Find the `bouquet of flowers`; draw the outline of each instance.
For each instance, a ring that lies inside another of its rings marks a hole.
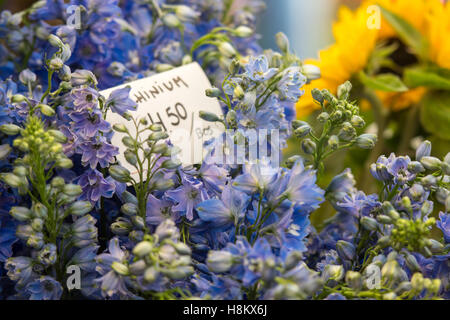
[[[327,159],[342,149],[374,149],[378,136],[367,131],[363,113],[351,97],[352,85],[347,79],[336,88],[308,89],[320,76],[320,68],[304,63],[291,52],[286,35],[276,34],[279,52],[259,48],[255,31],[256,16],[264,7],[263,1],[203,0],[70,0],[42,0],[20,13],[2,12],[0,18],[0,166],[0,249],[1,295],[3,299],[414,299],[449,298],[450,190],[450,153],[443,160],[431,156],[431,142],[425,141],[417,148],[415,159],[393,154],[379,157],[370,165],[371,183],[380,187],[377,193],[367,194],[357,188],[351,169],[346,169],[326,184]],[[130,87],[122,87],[105,96],[99,91],[195,62],[201,65],[213,85],[204,94],[221,102],[222,117],[207,110],[200,112],[201,119],[222,125],[225,130],[220,139],[213,139],[204,145],[208,152],[201,163],[184,167],[176,157],[178,150],[163,126],[131,115],[137,104],[129,97]],[[311,121],[296,120],[296,105],[306,91],[320,111]],[[315,227],[310,222],[310,215],[327,203],[337,214]],[[120,151],[110,140],[117,133],[123,134],[125,164],[117,160]],[[277,160],[291,138],[300,152],[282,161]],[[108,123],[105,118],[112,112],[128,120],[128,126]]]

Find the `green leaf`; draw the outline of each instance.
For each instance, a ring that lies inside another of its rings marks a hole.
[[[386,20],[398,34],[400,38],[404,43],[410,47],[419,55],[423,57],[426,57],[428,50],[428,45],[426,40],[417,29],[414,28],[410,23],[391,11],[381,6],[380,5],[383,16]]]
[[[377,90],[389,92],[404,92],[408,90],[408,88],[397,75],[392,74],[388,73],[375,76],[367,76],[364,72],[360,72],[359,77],[360,81],[366,86],[374,90]]]
[[[441,90],[450,90],[450,70],[440,68],[436,67],[430,67],[426,68],[416,68],[406,69],[404,73],[404,80],[407,85],[412,88],[423,86],[424,87]]]
[[[436,92],[431,92],[426,95],[422,102],[423,105],[421,109],[421,122],[425,129],[429,132],[442,139],[446,140],[450,140],[450,92],[444,91],[434,91]]]

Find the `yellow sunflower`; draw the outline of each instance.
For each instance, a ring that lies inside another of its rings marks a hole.
[[[306,93],[297,104],[297,112],[299,117],[305,116],[318,107],[314,102],[310,93],[311,89],[316,88],[322,89],[326,88],[335,93],[339,85],[366,68],[368,62],[377,44],[396,37],[396,31],[382,18],[381,29],[371,29],[366,25],[370,14],[374,13],[367,8],[373,5],[378,4],[388,9],[392,12],[400,16],[416,28],[427,40],[430,46],[429,59],[441,67],[450,69],[450,27],[450,4],[442,4],[440,0],[369,0],[363,2],[360,7],[353,11],[345,7],[340,8],[337,22],[333,26],[333,32],[335,39],[335,43],[327,49],[320,51],[318,60],[305,61],[320,67],[322,74],[322,78],[309,84],[306,89]],[[406,108],[419,102],[427,90],[418,88],[406,92],[398,93],[376,92],[384,105],[395,111]]]

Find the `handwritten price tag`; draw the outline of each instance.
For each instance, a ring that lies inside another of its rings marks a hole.
[[[179,157],[184,166],[201,162],[206,152],[203,147],[204,142],[220,135],[224,131],[223,124],[203,121],[199,116],[200,111],[207,111],[222,116],[222,110],[217,99],[210,98],[205,95],[205,90],[212,87],[200,64],[192,63],[187,65],[162,73],[102,91],[102,95],[108,98],[112,91],[127,86],[131,86],[130,97],[137,103],[137,109],[129,113],[135,118],[146,118],[149,123],[160,124],[169,135],[170,141],[182,150]],[[123,133],[115,132],[111,143],[119,148],[120,153],[117,157],[120,164],[134,173],[135,168],[126,162],[124,155],[126,148],[122,143]],[[124,124],[132,134],[136,133],[133,123],[112,112],[108,112],[106,120],[112,124]]]

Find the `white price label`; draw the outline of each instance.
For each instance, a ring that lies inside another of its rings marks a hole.
[[[101,94],[107,99],[113,90],[127,86],[131,86],[130,97],[136,102],[137,108],[129,113],[136,119],[146,118],[149,123],[159,124],[169,134],[169,138],[172,144],[180,148],[181,152],[178,157],[185,166],[201,162],[206,152],[203,147],[204,142],[220,135],[224,130],[223,124],[218,123],[206,122],[199,117],[199,111],[208,111],[219,116],[223,115],[221,107],[217,99],[205,96],[205,90],[212,87],[209,80],[198,63],[192,63],[187,65],[162,73],[102,91]],[[136,169],[125,161],[124,152],[126,148],[121,139],[127,134],[115,132],[111,144],[118,146],[120,154],[116,157],[120,164],[132,172],[132,176],[136,178]],[[136,132],[133,122],[128,121],[118,114],[109,111],[106,118],[111,125],[118,124],[124,124],[133,136]]]

